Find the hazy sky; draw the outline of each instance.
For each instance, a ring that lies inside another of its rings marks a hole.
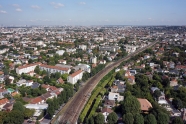
[[[186,25],[186,0],[0,0],[0,25]]]

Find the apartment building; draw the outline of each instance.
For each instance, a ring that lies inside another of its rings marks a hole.
[[[67,73],[68,75],[71,70],[70,68],[65,68],[57,66],[45,65],[43,64],[38,67],[42,70],[44,70],[50,73],[54,73],[58,72],[62,74],[63,74]]]
[[[69,76],[68,75],[67,82],[68,82],[74,85],[76,82],[77,84],[77,81],[82,79],[83,73],[83,71],[81,70],[79,70],[75,72]]]
[[[22,73],[26,73],[33,72],[36,66],[41,65],[41,63],[39,62],[35,63],[26,65],[20,66],[17,68],[16,69],[16,73],[21,75]]]

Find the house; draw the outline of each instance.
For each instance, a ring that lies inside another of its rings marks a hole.
[[[31,72],[35,70],[36,66],[41,65],[41,63],[39,62],[36,63],[27,65],[20,66],[17,68],[16,69],[16,73],[21,75],[23,73],[27,73]]]
[[[66,60],[62,60],[62,59],[58,61],[60,64],[67,64],[67,61]]]
[[[114,85],[111,87],[111,92],[116,93],[118,92],[118,86]]]
[[[115,106],[115,100],[108,100],[106,99],[104,103],[104,107],[111,108]]]
[[[24,105],[24,106],[29,109],[42,110],[46,110],[48,108],[48,104],[28,104]]]
[[[19,87],[20,86],[26,85],[24,86],[32,86],[33,82],[33,80],[29,80],[27,81],[24,79],[22,79],[20,80],[15,84]]]
[[[3,106],[2,110],[5,111],[9,111],[7,112],[12,111],[13,107],[14,104],[12,103],[7,103]]]
[[[32,90],[33,89],[39,88],[40,84],[36,82],[34,82],[31,86]]]
[[[9,93],[8,92],[6,89],[1,89],[0,87],[0,99],[4,98],[4,95]]]
[[[82,49],[84,52],[87,48],[87,45],[79,45],[79,49]]]
[[[122,95],[121,97],[119,93],[115,93],[109,92],[108,99],[109,100],[117,100],[119,102],[124,100],[124,97]]]
[[[57,81],[58,84],[64,84],[64,82],[62,78],[60,77]]]
[[[57,53],[55,54],[57,54],[61,56],[66,52],[63,50],[59,50],[55,52]]]
[[[90,59],[90,63],[96,64],[97,62],[97,57],[95,56],[96,57],[91,57]]]
[[[147,99],[137,98],[137,99],[139,102],[141,107],[140,108],[142,112],[148,112],[151,107],[152,109],[152,105]]]
[[[68,76],[67,81],[68,82],[72,84],[78,83],[77,82],[77,81],[82,79],[83,73],[83,71],[81,70],[79,70],[77,71],[72,74]]]
[[[111,92],[113,92],[124,93],[125,89],[126,86],[124,81],[116,80],[115,79],[114,84],[111,88]]]
[[[173,87],[178,85],[178,81],[174,78],[170,81],[170,86]]]
[[[42,70],[44,70],[50,73],[54,73],[58,72],[62,74],[63,74],[67,73],[68,75],[71,69],[67,68],[65,68],[57,66],[45,65],[43,64],[38,67]]]
[[[83,71],[85,71],[89,73],[91,72],[91,67],[89,65],[85,64],[79,64],[73,68],[76,70],[76,71],[80,69]]]
[[[40,96],[35,98],[34,98],[30,100],[30,104],[43,104],[45,102]]]
[[[2,99],[0,99],[0,110],[4,109],[2,108],[7,104],[5,103],[9,103],[9,100],[6,98]]]
[[[107,108],[103,108],[101,112],[104,116],[105,122],[106,124],[107,122],[107,116],[114,111],[112,110],[111,109],[106,107]]]

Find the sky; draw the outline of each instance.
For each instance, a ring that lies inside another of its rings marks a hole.
[[[80,25],[84,26],[99,25],[186,25],[186,0],[0,0],[0,25],[10,25],[18,26],[29,25]]]

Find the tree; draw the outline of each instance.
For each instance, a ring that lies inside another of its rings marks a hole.
[[[40,72],[39,66],[36,66],[36,68],[34,70],[35,73],[39,74]]]
[[[62,73],[56,72],[55,74],[55,78],[58,79],[60,78],[61,74]]]
[[[161,91],[159,90],[155,90],[153,96],[154,94],[154,96],[156,99],[157,101],[158,99],[161,95]]]
[[[172,124],[184,124],[182,119],[180,117],[176,117],[172,120]]]
[[[88,120],[88,124],[94,124],[94,118],[92,117],[91,116]]]
[[[28,118],[32,117],[35,111],[36,110],[26,108],[24,112],[24,118],[28,119]]]
[[[104,124],[105,120],[103,114],[102,113],[98,113],[95,117],[95,124]]]
[[[111,112],[113,113],[110,113],[107,117],[108,124],[115,124],[117,122],[118,118],[117,114],[115,112]]]
[[[128,113],[123,116],[123,120],[125,124],[133,124],[134,123],[134,119],[132,113]]]
[[[61,78],[65,81],[67,81],[68,74],[62,74]]]
[[[33,63],[33,61],[34,60],[30,59],[28,61],[29,64]]]
[[[134,117],[134,124],[144,124],[144,119],[142,115],[140,114],[136,114]]]
[[[159,112],[157,118],[157,120],[158,124],[168,124],[169,122],[169,116],[166,114],[162,112]]]
[[[25,108],[21,102],[20,101],[16,101],[16,103],[14,103],[13,108],[13,110],[17,110],[23,112],[24,112]]]
[[[136,115],[135,114],[140,112],[140,104],[138,100],[136,99],[137,98],[131,95],[130,95],[126,96],[126,97],[122,105],[122,107],[123,113],[127,114],[125,113],[131,113],[132,115]]]
[[[4,122],[6,124],[22,124],[24,120],[24,113],[18,110],[13,110],[7,115],[9,116],[5,117]]]
[[[157,124],[157,121],[154,115],[152,114],[148,114],[145,118],[145,124]]]
[[[179,98],[174,98],[176,99],[173,99],[172,103],[176,109],[181,109],[183,107],[183,103],[182,102]]]

